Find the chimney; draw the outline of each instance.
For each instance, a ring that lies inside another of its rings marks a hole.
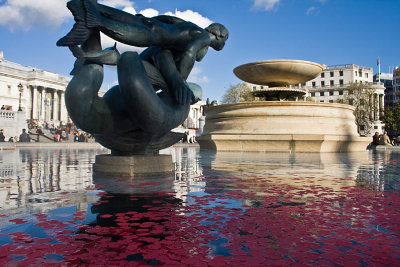
[[[3,61],[4,59],[3,51],[0,50],[0,61]]]

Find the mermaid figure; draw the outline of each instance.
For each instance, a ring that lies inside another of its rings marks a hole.
[[[223,48],[228,34],[221,38],[213,35],[193,24],[170,16],[161,16],[154,18],[133,15],[99,4],[92,0],[71,0],[67,5],[73,14],[76,22],[71,31],[56,43],[60,46],[68,46],[77,60],[71,73],[73,77],[66,90],[65,99],[69,115],[78,127],[93,134],[97,141],[111,150],[113,155],[157,154],[159,150],[174,144],[182,138],[182,134],[171,132],[172,129],[182,124],[187,117],[191,105],[199,100],[201,92],[191,90],[186,80],[196,60],[201,60],[207,51],[209,45],[218,50]],[[120,55],[115,46],[102,50],[100,42],[100,31],[119,41],[132,45],[147,47],[140,55],[135,52],[126,52]],[[117,66],[118,84],[112,88],[102,97],[97,96],[102,83],[104,64]],[[179,29],[183,31],[176,37]]]

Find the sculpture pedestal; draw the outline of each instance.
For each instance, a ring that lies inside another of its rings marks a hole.
[[[101,155],[97,155],[93,168],[94,173],[99,174],[103,174],[111,176],[122,176],[131,177],[139,175],[153,175],[166,173],[170,173],[175,171],[175,166],[172,160],[172,155],[145,155],[123,156],[115,156],[108,154],[103,154]]]

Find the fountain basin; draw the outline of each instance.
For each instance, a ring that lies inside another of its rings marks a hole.
[[[258,102],[248,102],[210,107],[208,111],[202,137],[196,138],[202,149],[207,149],[223,151],[265,151],[288,152],[331,152],[364,151],[371,141],[370,137],[360,137],[358,134],[353,113],[355,108],[349,105],[330,103],[300,102],[293,101],[262,101]]]
[[[262,85],[266,85],[270,87],[282,87],[305,82],[313,79],[320,74],[325,67],[325,65],[303,60],[286,60],[282,59],[280,60],[267,60],[244,64],[239,66],[234,69],[234,74],[242,80],[253,84]]]

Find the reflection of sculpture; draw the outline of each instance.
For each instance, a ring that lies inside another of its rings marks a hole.
[[[72,72],[74,76],[66,90],[66,105],[71,118],[80,128],[93,134],[100,143],[111,149],[113,154],[121,155],[138,154],[155,154],[160,149],[170,146],[182,138],[181,134],[169,132],[171,129],[181,124],[187,117],[191,103],[198,101],[198,92],[190,90],[190,85],[185,81],[193,67],[195,61],[200,61],[205,55],[209,46],[217,50],[222,49],[228,36],[227,30],[221,24],[213,24],[205,29],[200,28],[194,24],[173,17],[163,16],[148,18],[139,15],[135,16],[97,3],[92,0],[72,0],[67,5],[74,16],[76,22],[72,30],[56,44],[60,46],[69,46],[74,55],[78,58]],[[108,50],[101,50],[99,31],[103,32],[116,40],[135,46],[149,47],[139,55],[135,52],[126,52],[120,56],[115,47]],[[119,85],[112,88],[101,98],[97,94],[103,80],[103,64],[117,65]]]

